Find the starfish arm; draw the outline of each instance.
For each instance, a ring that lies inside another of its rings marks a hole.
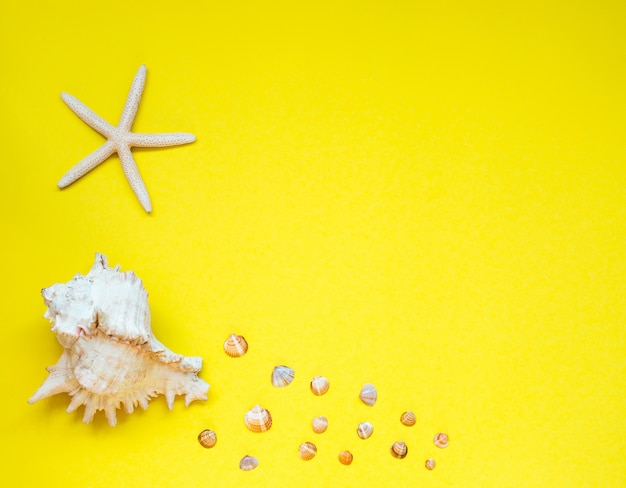
[[[146,69],[145,65],[141,65],[135,76],[128,95],[125,105],[118,124],[118,128],[124,131],[129,131],[134,121],[142,95],[146,78]]]
[[[115,150],[115,145],[110,141],[108,141],[99,148],[84,158],[69,170],[61,179],[58,183],[58,188],[64,188],[80,178],[107,159]]]
[[[108,139],[112,137],[114,133],[114,127],[73,96],[66,93],[62,93],[61,96],[63,100],[76,115],[88,125]]]
[[[137,166],[130,150],[127,146],[123,145],[118,148],[118,153],[123,169],[125,175],[132,189],[146,212],[150,213],[152,209],[151,201],[145,184],[142,179]]]
[[[148,134],[130,133],[127,138],[128,143],[132,146],[143,147],[161,147],[178,145],[190,143],[196,140],[195,136],[191,134],[179,132],[180,133],[160,133]]]

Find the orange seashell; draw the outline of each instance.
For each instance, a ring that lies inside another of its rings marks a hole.
[[[206,448],[210,448],[214,446],[217,441],[216,434],[214,431],[206,429],[201,432],[198,436],[198,440],[201,445]]]
[[[447,447],[449,442],[449,438],[447,434],[443,433],[438,433],[434,438],[433,443],[434,441],[435,446],[440,447],[438,448],[443,448]]]
[[[328,419],[323,416],[319,416],[321,417],[316,417],[312,419],[312,428],[315,433],[321,433],[325,432],[328,426]]]
[[[433,470],[435,468],[436,464],[435,460],[431,458],[429,459],[427,459],[425,463],[425,467],[429,470]]]
[[[406,426],[413,426],[416,422],[416,418],[413,412],[407,411],[402,414],[400,419],[402,424]]]
[[[305,442],[300,445],[298,452],[300,458],[304,460],[309,460],[316,456],[317,450],[316,445],[310,442]]]
[[[240,335],[232,334],[227,338],[224,344],[224,350],[228,356],[236,358],[243,356],[247,352],[248,348],[248,344],[244,337]]]
[[[311,390],[316,396],[320,396],[324,394],[328,391],[329,387],[329,383],[326,377],[319,376],[315,376],[311,382],[310,385]]]
[[[255,405],[252,409],[247,412],[244,417],[244,422],[246,426],[249,429],[254,432],[264,432],[270,429],[272,425],[272,418],[270,412],[259,405]]]
[[[345,465],[349,465],[351,464],[353,460],[353,456],[351,452],[349,451],[342,451],[341,453],[340,451],[338,458],[340,463]]]
[[[390,449],[391,454],[396,458],[401,459],[405,458],[408,452],[408,448],[405,443],[404,441],[398,441],[393,443]]]

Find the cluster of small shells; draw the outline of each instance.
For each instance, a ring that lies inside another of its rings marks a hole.
[[[250,431],[258,433],[267,432],[272,426],[272,417],[269,410],[257,404],[244,414],[244,424]],[[248,350],[248,343],[242,335],[232,334],[224,342],[224,351],[231,357],[237,358],[245,355]],[[271,376],[271,384],[277,388],[283,388],[292,383],[295,377],[294,369],[284,365],[274,366]],[[359,397],[364,404],[370,407],[375,405],[378,395],[375,386],[370,383],[365,383],[361,389]],[[310,383],[310,391],[317,396],[321,396],[329,392],[330,384],[327,378],[323,376],[314,376]],[[300,444],[297,453],[301,459],[307,461],[313,459],[317,454],[317,446],[309,440]],[[392,456],[397,459],[404,459],[408,454],[408,446],[402,439],[391,444],[389,451]],[[212,448],[217,443],[217,435],[213,430],[205,429],[198,436],[199,443],[206,448]],[[311,427],[314,433],[321,434],[327,430],[329,423],[325,416],[316,416],[311,421]],[[364,440],[372,436],[373,432],[373,424],[367,420],[358,424],[356,431],[358,437]],[[259,461],[255,456],[247,455],[240,460],[240,469],[244,471],[251,471],[259,465]],[[400,417],[400,422],[407,427],[415,425],[417,420],[415,414],[411,411],[404,411]],[[439,433],[432,439],[435,446],[442,449],[448,446],[449,438],[446,433]],[[353,461],[353,454],[347,450],[343,450],[338,455],[339,462],[344,465],[350,465]],[[434,458],[428,458],[425,462],[426,469],[433,470],[437,464]]]

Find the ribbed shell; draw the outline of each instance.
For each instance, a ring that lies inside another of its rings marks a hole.
[[[201,432],[198,436],[198,440],[201,445],[206,448],[211,448],[216,444],[217,440],[216,434],[213,430],[206,429]]]
[[[312,428],[315,433],[322,433],[326,431],[328,426],[328,419],[324,416],[320,416],[312,419]]]
[[[406,445],[404,441],[397,441],[392,444],[390,450],[392,456],[396,458],[401,459],[405,458],[408,452],[408,448]]]
[[[444,433],[439,433],[434,437],[433,441],[435,445],[436,446],[440,448],[444,448],[448,446],[449,440],[448,435]]]
[[[313,458],[317,453],[317,448],[314,443],[308,442],[300,444],[298,452],[300,458],[304,460],[309,460]]]
[[[413,412],[409,411],[402,413],[401,418],[401,420],[400,418],[402,424],[406,426],[413,426],[416,422],[416,418]]]
[[[270,412],[259,405],[256,405],[246,413],[244,417],[244,423],[251,431],[256,432],[264,432],[270,429],[272,425],[272,418]]]
[[[290,384],[293,380],[295,376],[295,372],[292,368],[282,365],[274,367],[271,378],[272,385],[275,387],[284,387]]]
[[[344,465],[349,465],[351,464],[353,460],[353,456],[351,452],[349,451],[343,451],[339,453],[338,458],[340,463]]]
[[[366,439],[370,437],[372,435],[373,431],[373,427],[371,423],[369,422],[363,422],[358,425],[357,432],[358,436],[362,439]]]
[[[248,344],[244,337],[240,335],[232,334],[227,338],[224,344],[224,350],[228,356],[236,358],[243,356],[247,352],[248,348]]]
[[[432,470],[434,469],[436,465],[436,461],[434,459],[430,458],[425,461],[425,466],[428,470]]]
[[[311,390],[315,395],[320,396],[326,393],[329,389],[329,383],[326,377],[320,376],[315,376],[311,382],[310,385]]]
[[[256,468],[259,464],[258,459],[252,456],[248,455],[245,455],[240,461],[239,466],[241,470],[246,471],[250,471]]]
[[[377,398],[377,391],[373,384],[366,383],[362,388],[359,397],[363,403],[369,406],[373,406],[376,402]]]

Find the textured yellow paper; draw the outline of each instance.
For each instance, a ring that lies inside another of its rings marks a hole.
[[[436,487],[623,486],[626,475],[625,411],[626,145],[626,12],[623,2],[428,2],[358,1],[124,2],[23,2],[0,0],[0,102],[3,232],[2,486],[411,486]],[[204,356],[203,378],[211,384],[208,401],[185,407],[179,398],[170,413],[162,397],[110,429],[101,412],[89,426],[81,422],[82,411],[66,415],[67,394],[26,404],[62,351],[44,318],[40,288],[88,271],[96,251],[140,275],[150,294],[154,334],[177,353]],[[62,90],[72,94],[109,121],[116,124],[134,73],[145,62],[149,79],[134,127],[138,132],[192,132],[198,141],[188,146],[133,151],[155,206],[150,216],[140,208],[115,156],[62,192],[55,185],[63,173],[103,142],[60,101]],[[244,428],[243,414],[257,402],[271,410],[275,423],[269,432],[255,435]],[[231,332],[243,334],[251,345],[247,356],[232,360],[221,349]],[[277,363],[295,368],[295,381],[285,389],[272,388],[269,374]],[[358,391],[366,381],[377,385],[380,400],[370,409],[358,400]],[[307,386],[314,375],[325,375],[332,385],[326,396],[314,397]],[[205,427],[217,431],[218,445],[206,451],[195,438]],[[306,440],[317,443],[318,455],[307,463],[297,457],[297,447]],[[408,457],[400,461],[389,454],[389,446],[400,439],[408,444]],[[246,453],[259,457],[259,468],[244,474],[237,466]],[[330,419],[327,433],[314,435],[309,421],[320,414]],[[374,435],[366,441],[355,436],[359,421],[374,424]],[[405,428],[398,419],[405,409],[416,412],[417,425]],[[442,431],[451,436],[445,451],[434,447],[432,437]],[[341,466],[336,455],[347,448],[355,454],[352,466]],[[423,467],[429,456],[438,462],[433,472]]]

